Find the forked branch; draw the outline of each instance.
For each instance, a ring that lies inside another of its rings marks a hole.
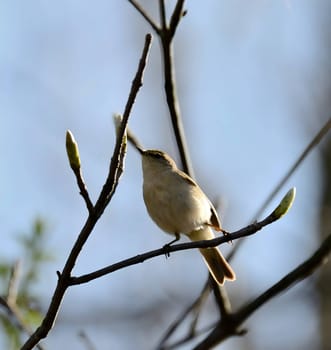
[[[143,74],[146,66],[148,54],[150,50],[152,37],[150,34],[146,34],[144,47],[136,74],[132,84],[127,103],[123,115],[123,119],[120,127],[117,133],[117,139],[113,153],[112,159],[110,164],[108,176],[97,201],[93,208],[89,208],[88,199],[83,196],[89,209],[89,214],[84,226],[81,231],[68,257],[62,272],[58,272],[58,281],[50,304],[47,312],[41,324],[25,343],[21,350],[26,350],[31,349],[38,344],[40,340],[46,337],[54,324],[62,301],[66,291],[70,286],[71,274],[77,259],[83,247],[90,235],[96,223],[104,211],[116,189],[118,183],[121,164],[121,158],[124,138],[130,113],[139,90],[142,85]],[[70,165],[76,167],[80,164],[78,154],[68,152]]]

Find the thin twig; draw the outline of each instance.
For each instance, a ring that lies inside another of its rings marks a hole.
[[[79,169],[73,169],[74,174],[76,178],[77,183],[80,191],[80,193],[84,200],[89,213],[90,213],[93,211],[94,207],[89,195],[82,173],[81,168],[77,168]]]
[[[116,271],[145,261],[161,255],[167,255],[173,252],[198,248],[205,248],[214,247],[227,242],[251,235],[255,233],[278,219],[272,214],[259,222],[250,225],[235,232],[209,240],[197,241],[167,246],[138,255],[121,261],[90,273],[76,277],[71,277],[69,283],[71,285],[75,285],[85,283]]]
[[[175,8],[171,17],[170,22],[169,29],[171,38],[173,38],[178,27],[179,22],[183,15],[183,8],[185,0],[178,0],[176,4]]]
[[[203,287],[203,288],[197,299],[186,308],[178,318],[178,319],[173,322],[169,327],[166,332],[161,339],[157,348],[159,350],[163,349],[165,344],[167,341],[177,329],[186,318],[187,317],[189,313],[193,312],[197,315],[198,315],[201,309],[201,305],[203,305],[207,299],[208,296],[210,292],[210,288],[209,281],[207,281]],[[192,333],[193,325],[195,324],[191,324],[190,330],[189,332],[190,336]],[[195,320],[198,319],[196,315]]]
[[[183,345],[192,341],[192,336],[197,337],[198,337],[208,332],[216,326],[217,322],[216,323],[214,322],[213,324],[194,331],[194,334],[189,334],[189,333],[180,339],[171,344],[167,345],[165,345],[161,348],[157,350],[172,350],[177,348],[182,345]]]
[[[207,327],[202,330],[197,331],[197,322],[203,307],[204,303],[212,289],[215,299],[217,305],[219,310],[220,318],[226,319],[230,316],[231,317],[232,308],[227,294],[225,286],[218,286],[209,273],[209,275],[203,289],[199,296],[197,298],[179,317],[170,327],[163,337],[157,350],[168,350],[173,349],[180,345],[191,341],[193,338],[210,331],[215,328],[215,326],[218,322]],[[188,333],[183,335],[180,339],[173,343],[169,345],[165,345],[172,335],[190,313],[193,313],[193,319],[190,326]],[[209,287],[212,285],[212,288]]]
[[[184,5],[184,0],[178,0],[171,16],[170,26],[167,25],[166,20],[164,4],[164,1],[159,0],[161,22],[161,27],[156,26],[146,13],[144,9],[133,0],[128,0],[138,11],[152,27],[160,38],[161,48],[161,53],[163,58],[164,86],[167,103],[178,148],[183,170],[193,178],[194,178],[194,171],[190,159],[182,121],[180,111],[175,81],[175,74],[173,54],[172,39],[181,18],[183,3]]]
[[[208,336],[199,344],[193,350],[200,350],[209,349],[218,344],[230,336],[235,334],[239,334],[240,332],[239,328],[243,322],[262,306],[276,296],[280,294],[297,283],[303,280],[312,274],[322,265],[328,261],[328,257],[331,252],[331,233],[329,235],[311,257],[298,266],[270,288],[255,299],[242,307],[236,312],[231,315],[231,319],[225,325],[222,319],[220,322]]]
[[[143,17],[150,25],[157,34],[161,33],[160,32],[160,29],[157,24],[153,21],[142,7],[134,0],[128,0],[135,8]]]
[[[90,338],[86,333],[86,332],[82,330],[83,331],[80,331],[78,335],[82,339],[87,350],[96,350],[96,348]]]
[[[251,221],[252,223],[260,217],[271,202],[280,191],[300,165],[301,165],[308,155],[319,143],[329,131],[331,128],[331,117],[323,126],[299,156],[292,166],[288,170],[263,203],[254,215]],[[227,261],[231,261],[237,252],[244,242],[244,240],[239,240],[236,244],[227,257],[226,256]]]
[[[7,300],[8,304],[13,305],[15,305],[17,300],[18,288],[20,269],[21,265],[20,260],[17,260],[14,264],[11,270],[8,286],[7,293]]]
[[[171,16],[170,25],[169,27],[165,25],[161,27],[161,35],[160,35],[164,68],[163,70],[164,74],[164,85],[166,97],[173,128],[182,165],[184,171],[194,179],[194,171],[190,159],[183,124],[181,116],[176,85],[174,62],[174,58],[172,40],[180,21],[182,8],[185,0],[178,0]]]
[[[142,85],[142,81],[147,59],[151,44],[152,36],[148,33],[145,38],[145,42],[143,51],[135,77],[133,81],[123,116],[123,120],[119,129],[110,167],[108,176],[95,206],[92,212],[90,212],[85,224],[80,233],[71,251],[63,269],[62,273],[58,272],[58,280],[57,285],[47,312],[41,324],[26,342],[23,346],[21,350],[30,350],[42,339],[46,337],[53,326],[62,301],[65,293],[70,284],[70,277],[78,256],[80,252],[90,235],[95,225],[108,203],[108,198],[115,190],[117,185],[116,180],[121,159],[120,155],[122,147],[124,135],[127,126],[129,115],[135,100],[137,93]]]
[[[18,329],[19,330],[25,333],[29,336],[31,336],[32,332],[29,326],[25,323],[21,314],[19,310],[18,309],[17,305],[10,302],[1,296],[0,297],[0,305],[2,305],[7,312],[12,321]],[[35,346],[38,348],[36,349],[43,350],[45,349],[39,344]]]
[[[166,97],[173,128],[182,165],[183,171],[188,174],[194,179],[194,173],[192,165],[190,159],[186,139],[182,120],[177,96],[177,92],[175,76],[173,46],[168,34],[162,36],[161,43],[164,68],[164,85]]]
[[[331,128],[331,117],[323,126],[307,146],[287,172],[279,182],[272,192],[270,194],[263,203],[255,215],[252,221],[257,220],[263,213],[266,208],[275,197],[278,193],[283,187],[296,170],[302,163],[303,161],[308,155],[319,143],[328,132]]]
[[[103,212],[105,208],[104,201],[108,198],[110,194],[114,189],[114,181],[119,167],[120,161],[120,153],[125,132],[126,132],[127,125],[131,110],[135,101],[135,99],[139,90],[142,85],[143,74],[146,66],[148,54],[150,49],[152,38],[152,34],[147,34],[145,38],[145,44],[142,55],[140,59],[137,72],[131,86],[131,90],[125,108],[121,125],[118,131],[117,142],[115,146],[114,153],[110,165],[109,174],[98,199],[96,203],[95,208],[96,215],[100,216]]]
[[[166,12],[165,7],[165,0],[159,0],[159,4],[160,18],[161,27],[164,32],[165,28],[167,30]]]
[[[7,294],[6,298],[0,297],[0,304],[4,307],[12,321],[19,330],[31,337],[32,331],[28,324],[24,320],[17,304],[18,285],[19,281],[20,265],[19,259],[14,265],[11,270],[11,272],[8,285]],[[41,345],[37,345],[38,350],[43,350],[43,347]]]

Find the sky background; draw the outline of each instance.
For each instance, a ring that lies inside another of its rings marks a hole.
[[[115,140],[112,113],[123,111],[144,42],[144,36],[151,29],[127,1],[70,1],[44,2],[35,0],[27,2],[2,0],[0,4],[0,115],[1,209],[2,237],[0,261],[14,261],[22,254],[15,237],[19,233],[28,232],[36,216],[46,219],[50,233],[46,248],[53,253],[54,260],[45,267],[35,288],[45,311],[57,281],[55,271],[61,269],[86,217],[86,210],[68,163],[65,148],[65,131],[71,129],[79,145],[84,175],[92,200],[96,199],[106,176]],[[324,108],[327,88],[330,83],[329,49],[326,35],[331,13],[329,1],[209,1],[186,1],[187,12],[181,23],[175,38],[175,55],[179,102],[197,181],[212,200],[220,203],[220,216],[226,231],[236,230],[248,224],[261,204],[328,118]],[[168,325],[198,294],[207,276],[206,268],[194,250],[171,255],[170,260],[160,257],[69,290],[64,299],[56,326],[45,342],[46,349],[56,349],[69,343],[72,350],[85,348],[77,332],[84,330],[98,349],[153,349]],[[235,307],[265,290],[310,255],[319,244],[317,238],[321,175],[319,152],[317,148],[294,175],[264,214],[269,213],[290,187],[297,186],[297,197],[293,207],[286,217],[246,240],[232,264],[238,281],[227,286]],[[126,258],[164,245],[171,238],[159,230],[147,215],[142,198],[142,175],[139,155],[129,146],[125,171],[115,196],[80,255],[74,274],[86,273]],[[246,338],[232,338],[221,349],[268,348],[304,349],[318,346],[316,335],[318,323],[312,280],[307,280],[261,309],[245,325],[250,330]],[[161,149],[178,158],[164,96],[158,40],[155,36],[142,88],[133,109],[129,126],[145,147]],[[148,1],[140,1],[152,16],[158,18],[157,8]],[[208,322],[217,316],[211,302],[205,317]],[[229,252],[232,246],[222,246],[222,251]],[[169,10],[175,2],[169,1]],[[274,333],[283,335],[274,339]]]

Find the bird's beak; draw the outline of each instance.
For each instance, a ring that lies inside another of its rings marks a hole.
[[[136,148],[141,155],[143,155],[145,152],[146,151],[142,148],[138,146],[136,146]]]

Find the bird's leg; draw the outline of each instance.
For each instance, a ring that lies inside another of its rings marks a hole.
[[[175,239],[171,241],[167,244],[165,245],[168,246],[169,246],[176,242],[180,239],[180,234],[179,233],[175,233]]]
[[[175,233],[175,239],[174,239],[168,243],[163,246],[163,248],[165,251],[165,253],[166,257],[170,257],[169,247],[174,243],[178,241],[180,239],[180,235],[179,233]]]
[[[229,232],[221,228],[220,230],[223,234],[225,236],[229,235]],[[227,242],[231,244],[233,243],[231,239],[230,241]]]
[[[223,234],[225,236],[229,234],[229,232],[221,228],[219,231],[221,231]]]

